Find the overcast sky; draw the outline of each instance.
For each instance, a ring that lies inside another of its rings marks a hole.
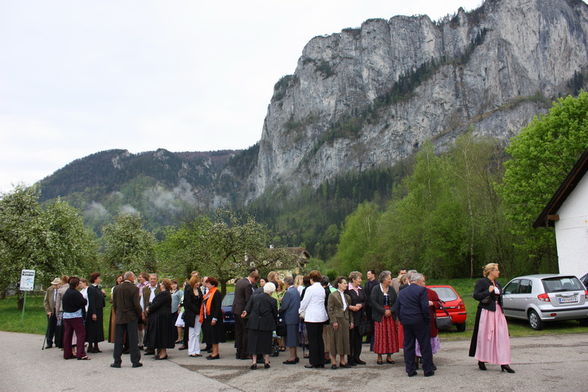
[[[9,191],[17,184],[32,184],[72,161],[98,151],[116,148],[127,149],[133,153],[164,148],[173,151],[200,151],[247,148],[259,140],[266,111],[276,82],[281,76],[293,73],[304,46],[313,36],[336,33],[347,27],[359,27],[364,20],[371,18],[389,18],[395,15],[427,14],[434,20],[455,12],[461,6],[468,11],[481,5],[482,0],[251,0],[247,1],[137,0],[64,1],[60,0],[0,0],[0,193]]]

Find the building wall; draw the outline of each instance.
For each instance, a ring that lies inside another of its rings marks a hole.
[[[560,273],[573,274],[580,277],[588,272],[588,175],[587,173],[559,209],[558,213],[560,220],[555,222],[555,226],[557,247],[559,267]]]

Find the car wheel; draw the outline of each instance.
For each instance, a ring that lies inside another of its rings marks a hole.
[[[531,328],[535,330],[541,330],[543,327],[543,322],[535,310],[530,310],[528,314],[528,321]]]
[[[460,332],[464,332],[466,328],[466,324],[464,323],[462,324],[456,324],[457,331]]]

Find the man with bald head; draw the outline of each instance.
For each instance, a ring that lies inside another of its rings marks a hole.
[[[139,299],[139,289],[134,285],[135,277],[134,272],[128,271],[123,275],[124,281],[122,284],[115,286],[112,297],[112,307],[116,317],[115,341],[113,357],[114,361],[110,366],[114,368],[120,368],[122,360],[121,357],[123,350],[123,342],[125,331],[127,336],[132,366],[134,368],[143,366],[140,360],[141,356],[139,351],[138,342],[138,321],[143,314]]]

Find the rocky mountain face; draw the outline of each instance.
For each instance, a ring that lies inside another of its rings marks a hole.
[[[588,63],[588,6],[580,0],[487,0],[480,8],[468,13],[460,9],[455,15],[436,22],[425,16],[396,16],[388,20],[376,19],[366,21],[358,29],[345,29],[334,35],[314,37],[305,47],[293,75],[284,76],[275,86],[265,121],[257,158],[246,182],[249,186],[248,201],[277,186],[297,187],[307,185],[315,187],[327,180],[347,172],[390,166],[415,152],[423,142],[431,139],[440,150],[458,135],[470,129],[477,135],[484,135],[506,140],[515,134],[536,115],[546,110],[553,99],[569,93],[583,85]]]

